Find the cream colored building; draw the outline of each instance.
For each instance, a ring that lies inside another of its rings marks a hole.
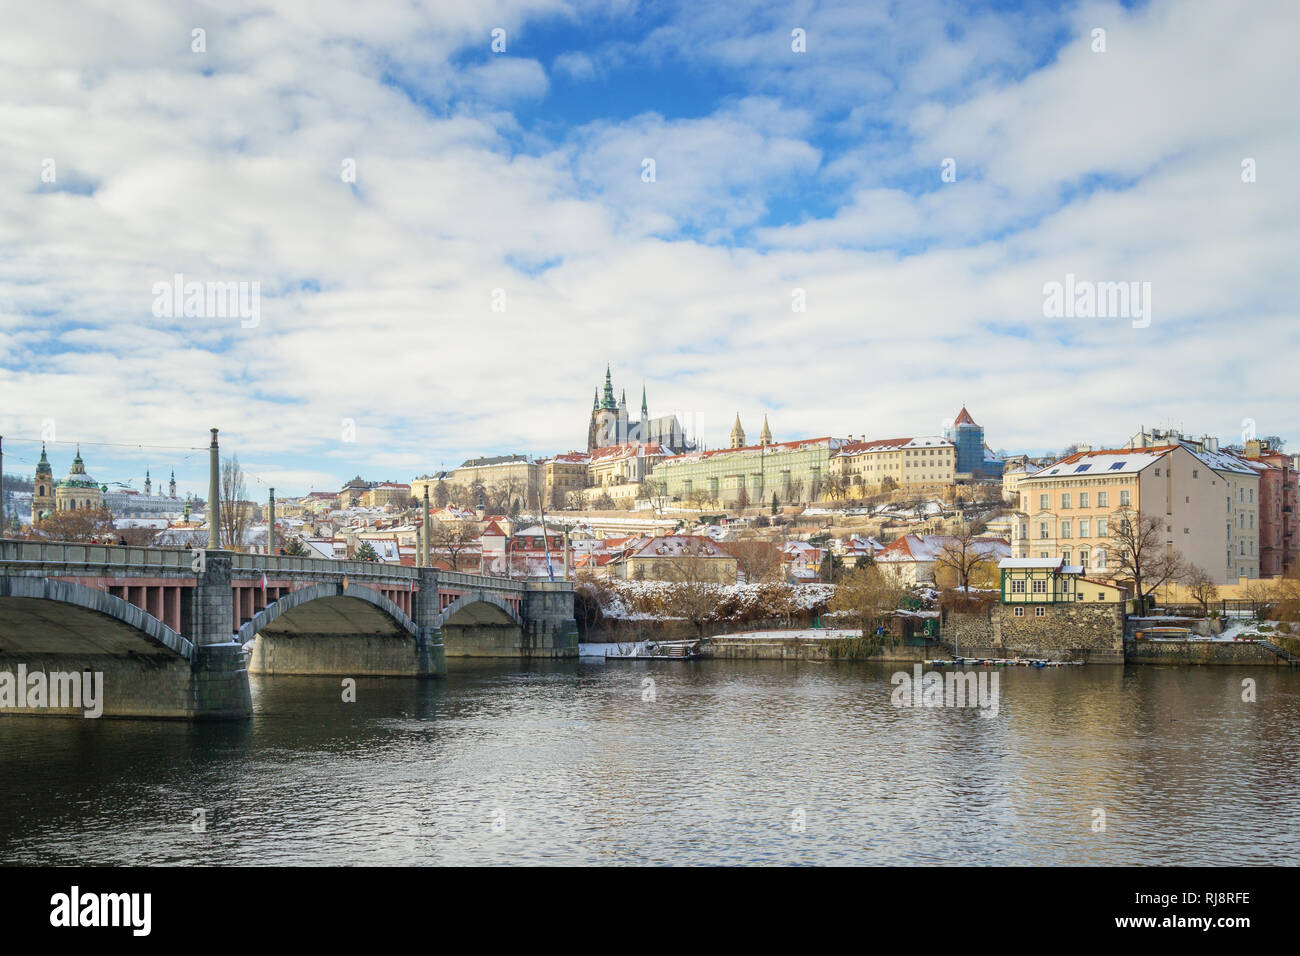
[[[589,482],[588,475],[590,456],[584,453],[570,452],[540,462],[544,492],[549,506],[553,508],[562,508],[567,504],[569,494],[587,487]]]
[[[956,447],[953,441],[937,436],[844,442],[830,458],[830,473],[844,479],[850,497],[862,497],[886,490],[939,491],[955,483],[956,475]]]
[[[661,445],[652,442],[647,444],[626,444],[598,449],[591,454],[587,467],[589,485],[596,489],[626,484],[635,485],[649,476],[656,465],[664,459],[665,451]]]
[[[1108,552],[1118,512],[1126,509],[1163,519],[1165,546],[1208,573],[1217,584],[1236,583],[1239,577],[1258,577],[1258,477],[1243,461],[1225,453],[1194,452],[1182,444],[1156,447],[1079,452],[1022,479],[1017,488],[1025,521],[1017,526],[1029,532],[1013,539],[1013,554],[1020,558],[1059,558],[1093,575],[1114,572]]]
[[[412,496],[412,485],[403,483],[381,483],[375,485],[360,496],[360,502],[364,507],[381,508],[391,503],[396,507],[404,507]]]

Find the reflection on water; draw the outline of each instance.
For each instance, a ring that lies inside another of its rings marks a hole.
[[[359,679],[357,703],[343,703],[338,678],[253,678],[255,718],[233,724],[0,717],[0,861],[7,863],[268,864],[655,863],[1017,863],[1036,864],[1300,863],[1300,672],[1269,668],[1095,667],[1001,671],[999,715],[983,720],[976,709],[895,709],[890,702],[892,665],[695,662],[454,663],[445,680]],[[1257,703],[1241,701],[1245,677],[1257,681]],[[207,832],[192,832],[198,808],[206,810]],[[1094,810],[1105,810],[1106,831],[1093,832]],[[654,701],[642,700],[646,676],[654,678]]]

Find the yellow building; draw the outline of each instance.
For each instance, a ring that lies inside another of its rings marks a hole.
[[[845,442],[830,456],[830,474],[840,480],[849,497],[859,497],[897,489],[921,492],[938,492],[955,483],[956,474],[956,447],[953,441],[937,436]]]
[[[381,508],[391,503],[396,507],[404,507],[412,496],[412,485],[402,483],[381,483],[375,485],[360,495],[360,502],[364,507],[375,508]]]
[[[626,579],[639,580],[735,584],[738,578],[738,560],[720,544],[705,536],[665,535],[648,539],[611,563],[617,577]]]
[[[588,472],[590,456],[582,453],[570,452],[540,462],[544,492],[550,507],[558,509],[566,506],[570,493],[581,490],[589,485]]]

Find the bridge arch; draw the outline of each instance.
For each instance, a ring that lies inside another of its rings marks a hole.
[[[472,591],[458,597],[438,615],[435,622],[437,628],[441,629],[449,623],[461,624],[512,625],[522,628],[524,623],[516,611],[503,599],[491,593],[480,591]],[[453,618],[459,619],[453,622]]]
[[[127,634],[146,639],[152,646],[165,648],[186,661],[193,661],[195,654],[194,644],[145,610],[111,594],[70,581],[30,576],[0,576],[0,632],[17,635],[36,635],[46,650],[61,654],[65,636],[68,653],[135,653]],[[53,602],[82,609],[86,614],[60,615],[58,620],[46,615],[36,602]],[[101,627],[105,617],[118,626]],[[21,648],[5,647],[9,653],[23,653]]]
[[[342,582],[317,582],[285,594],[241,626],[236,639],[246,646],[252,643],[248,666],[251,674],[276,674],[368,676],[400,676],[426,672],[418,627],[395,603],[372,588],[353,584],[344,589]]]
[[[388,616],[396,626],[412,637],[416,637],[418,633],[416,625],[396,604],[377,591],[368,587],[352,584],[345,590],[340,583],[324,582],[314,584],[289,592],[257,613],[239,629],[236,639],[245,644],[278,619],[305,605],[318,601],[332,601],[339,598],[365,602]]]
[[[516,657],[527,655],[530,630],[520,616],[506,600],[490,592],[473,590],[459,596],[437,616],[436,623],[446,657]]]

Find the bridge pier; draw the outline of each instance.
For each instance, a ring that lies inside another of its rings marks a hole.
[[[191,667],[191,680],[187,695],[190,712],[175,715],[201,719],[231,719],[252,716],[251,693],[247,665],[242,647],[234,638],[233,604],[231,598],[232,560],[230,551],[207,551],[189,600],[182,605],[182,632],[190,636],[195,647]]]
[[[447,672],[445,648],[437,621],[439,614],[438,569],[422,565],[418,570],[419,589],[415,596],[412,619],[417,628],[417,646],[419,661],[419,676],[445,676]]]

